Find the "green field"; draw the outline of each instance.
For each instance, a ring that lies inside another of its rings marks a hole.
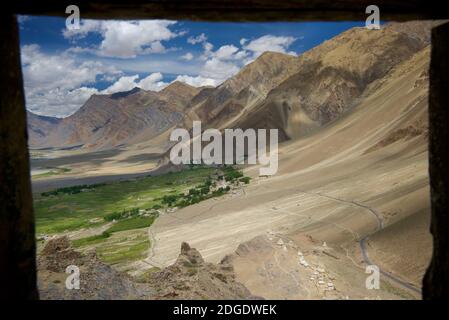
[[[218,179],[234,185],[249,183],[249,178],[243,176],[242,172],[232,167],[216,168],[200,166],[196,166],[174,173],[169,173],[158,176],[149,176],[127,181],[89,185],[81,185],[61,188],[34,195],[34,205],[36,217],[38,238],[42,235],[60,234],[81,229],[96,228],[94,233],[88,233],[72,241],[73,246],[79,250],[84,251],[95,249],[99,257],[105,262],[112,265],[126,265],[131,262],[144,258],[150,246],[147,230],[157,218],[160,211],[170,207],[183,207],[226,194],[230,189],[229,185],[225,187],[218,187],[217,183]]]
[[[140,259],[144,259],[147,255],[150,244],[147,232],[147,229],[134,229],[132,230],[122,231],[110,234],[105,237],[101,235],[80,239],[73,241],[73,244],[76,249],[85,252],[95,248],[98,257],[104,262],[111,265],[126,265]]]
[[[34,204],[37,226],[37,234],[52,234],[100,225],[106,223],[103,218],[109,214],[134,208],[145,209],[150,209],[154,206],[163,206],[162,197],[166,195],[178,195],[204,182],[211,175],[215,173],[218,169],[201,167],[175,173],[171,173],[159,176],[139,178],[134,180],[104,184],[72,194],[63,192],[48,196],[34,194]]]

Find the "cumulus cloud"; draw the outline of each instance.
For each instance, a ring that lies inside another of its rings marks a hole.
[[[238,73],[241,67],[253,61],[265,51],[270,51],[293,54],[295,53],[287,50],[296,39],[292,37],[282,36],[265,35],[259,38],[251,40],[243,38],[240,41],[240,48],[232,44],[223,45],[214,51],[214,46],[208,42],[205,33],[195,37],[189,37],[188,42],[192,44],[202,43],[203,51],[199,59],[204,61],[203,65],[200,69],[198,76],[180,76],[180,80],[195,86],[208,85],[216,86]]]
[[[179,34],[170,30],[170,27],[177,23],[174,21],[162,20],[140,21],[105,21],[83,20],[79,30],[72,30],[64,29],[63,34],[65,38],[75,41],[84,38],[90,33],[100,34],[103,37],[101,42],[94,52],[101,56],[121,58],[133,58],[139,55],[154,53],[161,53],[167,51],[161,41],[167,41],[178,36]]]
[[[213,44],[212,44],[208,42],[204,42],[203,45],[203,53],[200,57],[200,60],[207,60],[213,53]]]
[[[103,89],[102,93],[107,94],[124,91],[127,91],[132,89],[137,86],[136,85],[136,81],[139,77],[139,75],[134,75],[130,76],[123,76],[119,78],[116,82],[104,90]]]
[[[28,95],[26,87],[25,89],[27,97],[27,108],[31,111],[37,114],[54,116],[59,117],[65,117],[73,113],[81,107],[89,98],[93,94],[98,93],[97,89],[89,87],[82,87],[72,90],[66,90],[59,88],[55,88],[36,95]]]
[[[139,75],[123,76],[119,78],[116,82],[109,87],[103,90],[98,93],[105,94],[109,94],[117,92],[128,91],[136,87],[146,90],[157,91],[161,90],[171,83],[163,81],[163,75],[158,72],[157,73],[153,73],[142,79],[139,79]],[[222,82],[215,79],[199,76],[179,75],[171,82],[179,81],[183,82],[192,86],[198,87],[203,86],[216,86]]]
[[[153,73],[138,82],[137,87],[139,87],[145,90],[159,91],[160,90],[164,88],[169,84],[163,81],[162,82],[163,76],[160,72],[156,72],[158,73]]]
[[[193,45],[200,43],[202,43],[206,41],[207,39],[206,35],[203,33],[202,33],[196,37],[192,37],[192,36],[187,39],[187,42]]]
[[[192,53],[188,52],[187,53],[183,55],[180,57],[182,60],[191,61],[194,57]]]
[[[196,76],[180,75],[174,80],[176,81],[180,81],[195,87],[208,86],[214,86],[214,87],[220,84],[218,80],[210,78],[206,78],[201,76]]]
[[[26,45],[22,47],[22,59],[27,107],[38,114],[64,116],[72,114],[94,93],[109,94],[122,91],[127,91],[137,87],[147,90],[158,91],[170,84],[164,81],[161,71],[178,75],[174,81],[181,81],[193,86],[216,86],[238,73],[241,68],[255,59],[265,51],[271,51],[292,54],[296,54],[289,49],[296,39],[294,37],[266,35],[255,39],[241,38],[238,44],[224,44],[214,51],[214,46],[204,33],[188,38],[187,43],[194,45],[200,44],[203,52],[186,52],[182,55],[172,58],[169,54],[148,59],[142,55],[153,53],[160,53],[168,51],[166,42],[185,33],[171,31],[172,26],[177,22],[164,20],[142,21],[107,21],[83,20],[79,30],[63,30],[63,36],[73,42],[71,48],[59,54],[46,54],[36,45]],[[76,43],[90,35],[100,35],[101,41],[86,48]],[[77,58],[82,52],[104,57],[112,57],[121,59],[102,59],[95,61]],[[94,87],[99,80],[111,83],[109,87],[101,91]],[[141,78],[143,72],[149,76]],[[128,70],[126,74],[119,70]],[[107,61],[108,65],[99,61]],[[164,65],[164,70],[159,69]]]
[[[168,83],[162,81],[163,77],[162,73],[153,73],[148,76],[140,80],[139,79],[139,75],[123,76],[119,78],[116,82],[104,90],[99,93],[105,94],[109,94],[117,92],[128,91],[136,87],[146,90],[158,91],[166,87]]]
[[[239,50],[238,48],[233,45],[223,45],[225,46],[221,46],[213,55],[218,59],[222,60],[226,60],[239,59],[239,58],[236,54]]]
[[[37,44],[23,46],[21,52],[27,108],[38,113],[59,116],[65,116],[75,112],[96,89],[87,87],[87,85],[93,85],[97,81],[97,77],[102,76],[114,77],[120,74],[120,71],[110,66],[106,66],[97,61],[77,61],[70,55],[64,53],[59,55],[51,55],[43,53]]]
[[[217,58],[212,58],[206,62],[200,72],[201,76],[215,79],[220,82],[222,82],[228,78],[234,75],[238,72],[240,68],[236,64],[224,61]]]
[[[30,16],[26,15],[17,15],[17,20],[21,28],[22,28],[22,26],[25,22],[30,20],[31,18]]]
[[[253,52],[253,57],[255,58],[262,54],[263,52],[270,51],[274,52],[287,53],[287,50],[292,43],[296,40],[294,37],[286,36],[281,36],[265,35],[261,37],[251,41],[246,44],[242,44],[244,49]],[[294,52],[288,52],[291,54]]]
[[[168,85],[163,79],[162,74],[158,72],[149,74],[146,78],[139,79],[139,75],[123,76],[122,72],[110,66],[106,66],[98,61],[78,61],[69,54],[51,55],[43,53],[38,45],[24,45],[21,51],[27,108],[37,114],[64,117],[73,113],[79,109],[92,94],[108,94],[132,89],[138,87],[147,90],[158,91]],[[100,91],[94,86],[99,79],[104,81],[115,82],[104,90]]]
[[[201,42],[203,47],[203,52],[199,59],[205,61],[201,68],[198,76],[202,79],[197,81],[202,84],[201,80],[206,79],[213,79],[213,85],[217,85],[236,74],[243,66],[253,61],[264,52],[269,51],[291,54],[296,54],[288,50],[292,43],[296,40],[294,37],[284,36],[265,35],[256,39],[250,40],[243,38],[240,41],[240,48],[232,44],[223,45],[214,51],[211,43],[207,41],[206,35],[190,39],[192,43],[197,43]]]

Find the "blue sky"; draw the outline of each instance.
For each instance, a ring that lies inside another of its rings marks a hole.
[[[77,30],[67,30],[64,18],[34,17],[19,17],[21,39],[22,59],[27,105],[28,109],[38,114],[62,117],[72,114],[93,94],[110,93],[129,90],[136,86],[146,90],[161,90],[172,81],[179,80],[195,86],[210,85],[216,86],[235,74],[244,66],[252,61],[265,51],[275,51],[293,55],[299,55],[340,33],[355,26],[362,26],[365,22],[311,23],[216,23],[158,20],[136,21],[105,21],[81,20],[81,28]]]

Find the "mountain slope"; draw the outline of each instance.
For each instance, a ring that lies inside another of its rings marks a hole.
[[[230,120],[257,103],[262,101],[266,96],[268,92],[298,70],[297,57],[280,53],[270,52],[265,52],[254,61],[242,68],[240,72],[235,75],[216,88],[211,90],[203,90],[191,102],[185,125],[190,128],[191,120],[201,120],[206,126],[221,128]]]
[[[369,30],[365,28],[353,28],[327,41],[299,57],[299,71],[287,79],[269,93],[266,99],[255,107],[243,117],[238,118],[232,126],[247,128],[277,128],[281,130],[280,136],[286,139],[295,139],[305,135],[338,118],[357,104],[358,100],[366,88],[374,81],[383,77],[397,64],[409,58],[414,54],[429,44],[429,38],[423,34],[430,34],[429,24],[411,23],[414,25],[396,23],[387,26],[380,30]],[[410,30],[421,29],[420,36]]]
[[[109,95],[92,95],[77,112],[70,116],[61,120],[54,126],[45,132],[45,139],[38,139],[33,137],[39,132],[35,130],[31,132],[31,146],[68,147],[77,147],[89,149],[106,149],[116,147],[127,142],[141,132],[146,131],[142,139],[150,139],[162,133],[177,123],[182,119],[182,112],[187,104],[200,89],[178,82],[174,82],[160,92],[147,91],[137,88],[124,92],[120,92]]]
[[[204,88],[200,87],[194,87],[179,81],[175,81],[165,88],[158,93],[158,96],[162,99],[175,106],[176,106],[179,111],[184,111],[188,104],[192,99],[195,96]]]
[[[35,114],[27,110],[28,137],[29,141],[28,142],[30,146],[34,146],[45,143],[46,138],[47,138],[51,131],[55,129],[61,121],[61,119],[53,117],[43,116]]]
[[[314,133],[302,138],[284,142],[279,149],[279,169],[276,175],[269,177],[258,177],[259,166],[249,166],[244,173],[253,177],[252,182],[230,197],[211,200],[159,217],[151,228],[154,241],[152,254],[147,261],[156,265],[168,265],[177,258],[180,242],[187,241],[197,248],[206,261],[216,262],[239,248],[232,259],[238,282],[242,283],[254,294],[273,299],[336,299],[417,298],[419,295],[382,276],[380,290],[366,290],[364,285],[366,280],[365,265],[360,247],[360,240],[373,233],[366,242],[367,253],[370,259],[383,270],[418,288],[431,253],[431,240],[428,223],[430,209],[427,158],[427,116],[429,48],[427,47],[405,61],[395,66],[382,78],[374,81],[365,91],[351,110]],[[328,290],[316,274],[319,268],[332,278],[333,290]],[[298,262],[299,251],[309,264],[306,268]],[[389,230],[400,230],[397,236]]]

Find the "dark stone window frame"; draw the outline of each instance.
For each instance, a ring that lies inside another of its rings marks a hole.
[[[17,0],[8,8],[4,9],[0,15],[0,56],[2,60],[2,73],[0,77],[0,281],[0,299],[37,299],[34,219],[27,139],[26,115],[22,73],[20,59],[19,32],[15,14],[66,16],[65,7],[75,3],[80,7],[81,18],[102,19],[171,19],[201,21],[329,21],[362,20],[366,18],[365,8],[372,3],[379,6],[382,20],[392,21],[449,19],[449,12],[444,10],[443,1],[419,0],[316,0],[288,0],[284,1],[266,0],[146,0],[109,1],[103,0],[87,1],[45,0],[41,1]],[[449,22],[433,28],[429,94],[429,168],[431,199],[431,232],[433,236],[433,257],[423,281],[423,299],[449,298],[449,97]]]

